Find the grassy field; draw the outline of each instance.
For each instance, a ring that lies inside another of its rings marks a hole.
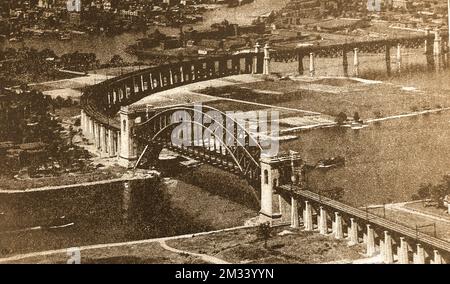
[[[386,209],[385,214],[383,214],[383,210],[381,207],[380,209],[370,210],[370,212],[375,214],[379,216],[384,216],[389,220],[402,224],[414,229],[416,225],[420,227],[419,232],[428,234],[434,237],[434,229],[433,225],[436,224],[436,236],[441,239],[448,241],[450,241],[450,223],[448,222],[438,221],[419,215],[401,211],[389,209]],[[416,206],[422,205],[417,202]],[[426,226],[428,227],[420,228],[422,226]],[[407,208],[412,205],[408,205]]]
[[[406,203],[405,208],[420,212],[434,216],[441,218],[446,219],[450,221],[450,216],[448,213],[448,209],[444,208],[439,208],[432,206],[428,206],[426,207],[424,202],[419,202],[421,203],[415,203],[407,204]]]
[[[354,112],[359,112],[362,119],[374,118],[378,116],[388,116],[401,114],[419,110],[445,107],[450,105],[450,101],[447,95],[442,93],[430,92],[425,93],[418,91],[407,89],[389,84],[370,84],[370,85],[342,80],[342,84],[338,85],[332,81],[328,82],[323,80],[311,83],[294,81],[261,82],[245,85],[248,88],[261,89],[273,91],[284,92],[283,96],[266,94],[266,102],[271,99],[270,105],[313,111],[335,116],[340,112],[345,112],[348,116],[352,116]]]
[[[246,101],[252,103],[272,105],[274,109],[278,107],[317,112],[328,115],[336,116],[341,112],[345,112],[350,118],[357,111],[362,119],[370,119],[402,114],[431,109],[437,109],[450,106],[449,96],[444,92],[429,91],[425,92],[410,85],[410,81],[405,81],[405,87],[392,84],[367,84],[345,79],[319,79],[310,82],[304,81],[265,81],[229,87],[217,88],[208,88],[201,92],[221,98]],[[209,103],[213,106],[227,111],[232,110],[248,111],[252,110],[267,109],[267,107],[258,106],[223,100]],[[301,112],[282,110],[280,116],[302,116]]]
[[[110,168],[88,172],[72,174],[72,173],[65,174],[61,174],[60,176],[37,178],[32,178],[28,179],[20,180],[15,179],[8,176],[0,176],[0,192],[3,190],[23,190],[42,187],[53,186],[57,186],[77,184],[88,182],[92,182],[120,178],[124,172],[125,172],[123,168],[117,167]]]
[[[348,263],[354,260],[363,258],[363,246],[348,247],[345,241],[341,241],[314,233],[291,230],[289,234],[282,236],[277,234],[289,228],[283,227],[273,229],[272,236],[268,241],[266,248],[263,241],[256,236],[256,228],[242,229],[164,241],[170,250],[163,247],[160,241],[135,244],[126,244],[118,246],[81,250],[81,263],[132,263],[136,264],[177,263],[189,264],[196,263],[206,263],[203,256],[216,258],[226,262],[240,264],[249,264],[253,263],[262,264],[278,263],[283,264],[294,263],[298,264],[303,263],[308,264],[333,262]],[[56,253],[46,256],[38,256],[10,262],[15,263],[65,263],[68,259],[66,252]]]
[[[81,252],[81,263],[86,264],[121,264],[125,263],[130,264],[174,264],[178,263],[193,264],[199,264],[206,263],[197,257],[184,254],[173,253],[162,248],[159,243],[155,242],[155,243],[118,247],[95,249],[84,251]],[[23,264],[65,264],[68,260],[67,254],[65,253],[58,253],[43,257],[34,257],[12,262],[12,263]]]
[[[309,264],[336,261],[348,262],[352,260],[361,258],[363,252],[361,247],[347,247],[346,241],[340,241],[314,233],[292,230],[291,233],[283,236],[277,234],[289,228],[284,227],[273,229],[272,238],[268,240],[267,248],[264,247],[264,241],[258,238],[255,228],[244,230],[225,232],[212,235],[169,241],[168,244],[177,249],[190,251],[198,253],[211,255],[232,263],[311,263]]]

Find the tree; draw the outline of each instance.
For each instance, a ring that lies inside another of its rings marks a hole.
[[[71,125],[69,128],[68,140],[69,138],[69,146],[72,147],[73,145],[73,138],[75,137],[76,133],[76,132]]]
[[[383,113],[382,115],[381,111],[374,111],[373,113],[376,119],[377,118],[382,118],[383,117]]]
[[[356,122],[360,122],[361,120],[360,116],[358,112],[355,112],[353,116],[354,121]]]
[[[44,49],[39,52],[39,54],[43,59],[50,58],[55,58],[57,57],[54,51],[48,48]]]
[[[439,207],[442,207],[444,204],[444,198],[449,194],[450,190],[450,175],[445,175],[440,183],[436,185],[432,185],[431,183],[425,184],[420,185],[417,194],[413,194],[413,199],[420,199],[424,200],[425,199],[429,199]]]
[[[430,198],[431,191],[432,185],[433,184],[430,183],[426,184],[421,184],[418,190],[417,194],[420,199],[426,199]]]
[[[124,61],[122,57],[119,55],[115,55],[111,58],[110,63],[112,66],[116,66],[119,67],[124,65]]]
[[[62,107],[63,107],[65,101],[61,96],[57,96],[55,100],[54,98],[54,104],[55,108],[59,108],[58,109]]]
[[[269,222],[267,222],[260,224],[257,228],[257,234],[259,238],[264,240],[264,248],[268,249],[267,248],[267,243],[270,238],[272,234],[272,228]]]
[[[448,175],[444,175],[443,180],[443,182],[442,180],[444,187],[445,185],[445,190],[447,194],[450,192],[450,175],[446,174]]]
[[[64,106],[66,107],[70,107],[73,106],[73,101],[71,97],[67,97],[64,102]]]
[[[444,193],[446,192],[443,186],[441,185],[436,185],[432,187],[431,188],[430,193],[430,197],[432,201],[437,203],[439,208],[440,207],[443,205],[443,199],[446,194]]]
[[[340,112],[336,118],[335,120],[338,125],[340,125],[344,124],[347,120],[347,116],[344,112]]]
[[[345,189],[341,187],[333,187],[333,188],[323,191],[323,195],[331,199],[339,201],[342,200],[343,197],[345,193]]]

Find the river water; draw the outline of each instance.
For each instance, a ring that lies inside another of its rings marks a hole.
[[[0,50],[7,48],[19,48],[26,47],[38,49],[38,50],[48,48],[54,50],[57,55],[76,51],[83,52],[91,52],[96,54],[98,59],[102,62],[109,61],[113,55],[119,55],[127,61],[132,62],[136,61],[138,57],[128,54],[125,50],[128,46],[135,43],[137,39],[145,37],[145,33],[141,32],[130,32],[112,37],[103,35],[84,35],[74,36],[72,40],[68,41],[63,41],[51,38],[25,38],[23,42],[16,42],[0,41]],[[223,7],[216,10],[207,11],[204,15],[204,21],[191,26],[197,29],[204,29],[208,28],[213,24],[225,20],[225,19],[232,23],[243,24],[250,24],[257,16],[268,13],[273,10],[278,10],[284,7],[288,0],[255,0],[254,2],[240,7],[232,8]],[[148,33],[157,29],[169,35],[179,35],[179,29],[167,27],[149,27]]]
[[[411,200],[411,196],[416,193],[422,183],[439,183],[445,174],[450,174],[450,111],[446,110],[440,113],[395,119],[371,124],[367,127],[359,130],[354,130],[347,128],[328,128],[309,131],[299,134],[300,139],[282,144],[283,150],[297,150],[311,163],[324,159],[340,155],[346,158],[345,167],[333,170],[312,172],[310,179],[312,186],[316,189],[327,189],[338,186],[346,189],[345,200],[355,205],[361,206],[386,202]],[[436,92],[448,99],[447,107],[450,103],[450,71],[440,73],[418,74],[413,76],[394,79],[392,83],[416,87],[429,92]],[[433,102],[426,99],[426,94],[424,100],[434,107]]]

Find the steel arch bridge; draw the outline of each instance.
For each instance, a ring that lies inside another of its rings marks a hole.
[[[204,106],[200,109],[188,105],[169,108],[155,113],[144,122],[136,125],[134,129],[134,136],[142,151],[136,167],[141,163],[141,159],[146,156],[155,161],[162,148],[167,148],[183,155],[243,177],[252,185],[259,187],[261,170],[259,161],[262,150],[261,144],[246,128],[242,123],[230,115],[212,107]]]

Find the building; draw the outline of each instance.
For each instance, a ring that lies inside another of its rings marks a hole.
[[[180,0],[163,0],[163,4],[167,5],[168,6],[172,6],[180,4]]]
[[[69,23],[72,25],[78,26],[81,25],[81,17],[80,13],[76,12],[69,12]]]
[[[408,9],[410,2],[409,0],[392,0],[392,4],[393,8],[402,9]]]
[[[104,1],[102,2],[103,10],[108,11],[112,10],[112,4],[111,2],[106,0],[107,1]]]

